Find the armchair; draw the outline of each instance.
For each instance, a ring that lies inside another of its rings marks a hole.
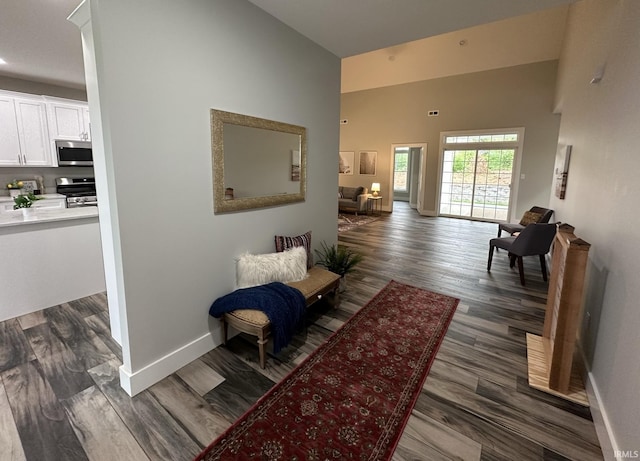
[[[500,238],[503,230],[512,235],[517,232],[521,232],[529,223],[548,223],[555,210],[553,210],[536,206],[533,206],[529,211],[525,212],[519,223],[500,223],[497,237]]]
[[[543,279],[547,282],[547,272],[545,260],[545,255],[548,253],[556,233],[556,224],[542,223],[531,223],[524,228],[517,237],[494,238],[490,240],[490,247],[487,267],[487,271],[490,272],[494,250],[494,248],[501,248],[509,251],[510,267],[513,268],[517,260],[521,285],[525,285],[523,262],[523,256],[532,256],[539,255]]]

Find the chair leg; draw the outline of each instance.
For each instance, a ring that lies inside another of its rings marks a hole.
[[[268,341],[268,339],[261,338],[259,337],[257,341],[259,348],[259,357],[260,365],[261,369],[265,369],[266,362],[266,358],[265,345]]]
[[[223,333],[223,345],[226,345],[228,336],[228,324],[225,320],[224,314],[220,319],[221,321]]]
[[[517,258],[519,273],[520,277],[521,285],[525,286],[524,272],[523,263],[523,257],[521,256],[517,256]]]
[[[516,260],[516,255],[509,253],[509,257],[510,263],[509,267],[512,268],[515,266]]]
[[[491,245],[490,244],[490,249],[488,257],[487,270],[487,272],[490,272],[492,261],[494,250],[495,247]]]
[[[499,225],[497,237],[500,238],[501,236],[502,230],[500,226]]]
[[[546,264],[545,255],[540,254],[542,255],[539,255],[540,259],[541,268],[543,279],[546,283],[547,279],[548,281]]]

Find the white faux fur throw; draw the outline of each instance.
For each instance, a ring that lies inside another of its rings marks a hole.
[[[240,256],[237,262],[237,284],[238,288],[243,288],[265,284],[271,282],[278,281],[283,283],[302,280],[307,277],[307,254],[304,247],[296,247],[282,252],[255,255],[247,253]]]

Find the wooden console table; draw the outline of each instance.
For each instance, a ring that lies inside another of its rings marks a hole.
[[[527,333],[528,376],[530,386],[583,405],[588,405],[588,401],[582,380],[580,362],[574,363],[574,357],[582,303],[585,274],[590,244],[576,237],[571,226],[564,225],[559,228],[554,241],[551,271],[544,324],[543,337]]]

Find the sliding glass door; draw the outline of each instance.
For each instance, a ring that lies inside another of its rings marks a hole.
[[[443,150],[439,213],[443,215],[501,221],[508,221],[513,171],[517,149],[513,144],[518,141],[516,132],[497,135],[451,136],[445,137],[445,149]]]

